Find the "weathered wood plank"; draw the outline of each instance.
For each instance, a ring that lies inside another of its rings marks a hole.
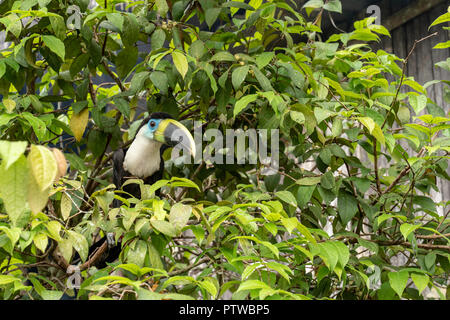
[[[417,17],[422,14],[436,6],[448,0],[419,0],[395,13],[383,21],[383,25],[389,30],[393,30],[398,27]]]

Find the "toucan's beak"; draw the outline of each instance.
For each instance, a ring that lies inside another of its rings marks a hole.
[[[188,151],[194,158],[196,153],[196,149],[194,140],[191,134],[187,128],[179,122],[175,120],[171,119],[164,119],[159,123],[158,127],[154,133],[154,138],[158,141],[174,147],[178,144],[184,151]]]

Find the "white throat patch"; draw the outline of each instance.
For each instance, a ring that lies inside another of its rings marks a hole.
[[[130,146],[126,154],[123,165],[126,171],[139,178],[145,178],[151,176],[155,172],[159,170],[161,161],[160,156],[160,149],[163,143],[149,139],[144,136],[145,126],[140,129],[131,145]]]

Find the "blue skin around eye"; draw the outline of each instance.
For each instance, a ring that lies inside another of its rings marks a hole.
[[[161,121],[161,119],[150,119],[148,123],[147,124],[149,131],[152,133],[158,128],[159,124]],[[155,122],[155,123],[154,127],[151,127],[150,124],[152,121]]]

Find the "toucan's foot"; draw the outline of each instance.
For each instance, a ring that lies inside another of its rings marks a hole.
[[[114,233],[107,233],[106,235],[108,247],[110,249],[114,247],[115,245],[115,240]]]

